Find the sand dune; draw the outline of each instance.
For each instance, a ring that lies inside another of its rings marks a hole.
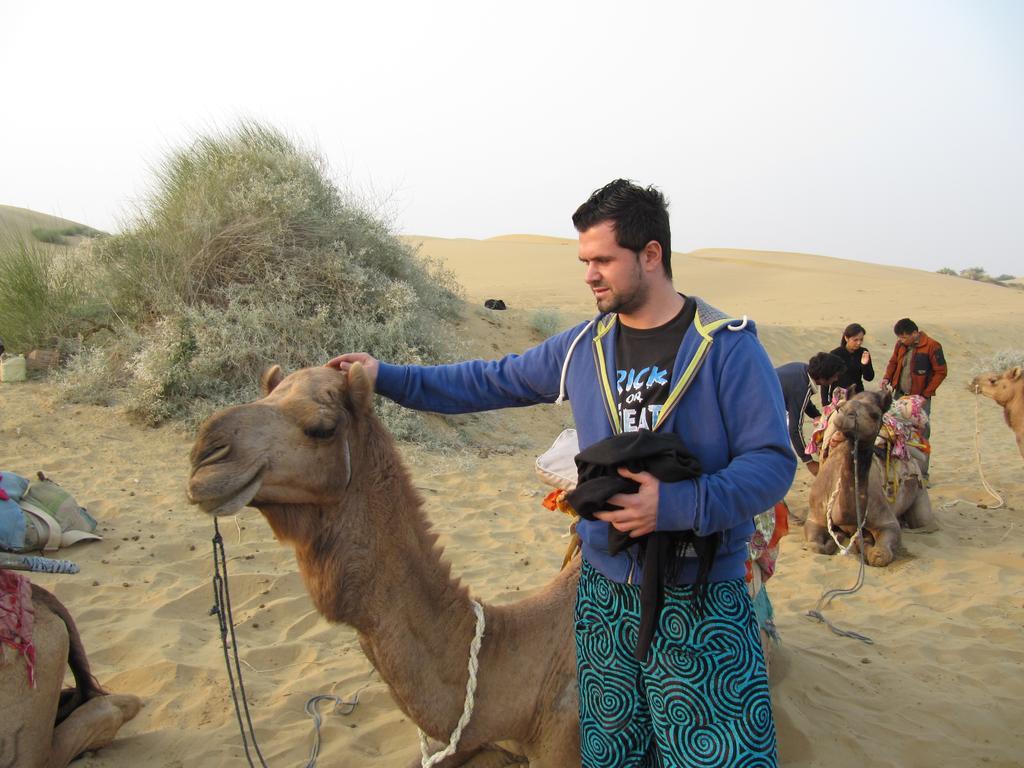
[[[0,205],[0,237],[11,236],[26,238],[34,243],[39,243],[32,235],[32,230],[38,228],[57,230],[72,228],[82,229],[83,226],[74,221],[28,209],[4,205]],[[65,238],[67,245],[75,245],[84,238],[73,236]]]
[[[877,369],[889,356],[892,322],[907,314],[944,344],[952,373],[935,400],[931,496],[942,530],[905,536],[905,551],[889,569],[870,569],[864,588],[827,611],[833,621],[873,637],[873,646],[836,636],[804,616],[824,588],[853,585],[857,562],[803,552],[799,527],[783,544],[779,572],[769,584],[783,641],[776,655],[774,698],[783,764],[791,766],[1018,766],[1024,753],[1024,566],[1019,539],[1024,531],[1024,465],[998,407],[967,392],[969,373],[995,351],[1021,347],[1024,293],[940,275],[809,255],[715,249],[674,255],[676,286],[737,315],[750,315],[777,365],[836,345],[842,326],[855,319],[866,326]],[[27,474],[42,468],[74,492],[100,521],[105,539],[62,552],[83,567],[79,577],[37,576],[74,610],[99,679],[112,690],[138,693],[148,704],[111,747],[82,761],[82,766],[178,766],[234,764],[242,754],[213,617],[209,521],[187,505],[184,493],[191,436],[167,427],[156,431],[131,425],[116,409],[59,405],[51,384],[0,385],[0,468]],[[419,754],[414,726],[405,720],[362,654],[351,629],[329,625],[316,614],[298,578],[291,553],[278,545],[258,513],[248,511],[222,524],[230,560],[232,593],[253,716],[266,759],[272,764],[304,764],[312,730],[302,705],[314,694],[360,695],[353,713],[326,717],[321,765],[405,766]],[[532,473],[532,461],[568,419],[567,410],[553,407],[500,415],[510,437],[485,459],[474,450],[443,456],[408,447],[404,453],[456,571],[485,601],[510,602],[553,577],[564,550],[564,519],[539,507],[544,490]],[[520,350],[537,341],[529,320],[534,309],[558,308],[568,325],[593,312],[573,241],[531,236],[506,236],[485,241],[411,237],[425,254],[445,260],[464,284],[470,306],[461,322],[469,353],[483,355]],[[976,425],[983,437],[981,459],[986,477],[1007,499],[1003,510],[981,509],[954,501],[990,502],[980,485],[973,442]],[[788,498],[795,513],[805,513],[809,477],[801,471]],[[491,296],[509,302],[504,314],[478,308]],[[493,422],[481,421],[480,431],[494,433]]]

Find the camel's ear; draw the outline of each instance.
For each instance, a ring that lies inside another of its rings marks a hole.
[[[349,367],[348,376],[347,394],[356,412],[369,412],[372,408],[373,387],[361,363],[355,362]]]
[[[280,366],[276,364],[265,370],[261,377],[261,388],[264,396],[269,395],[280,383],[284,377]]]
[[[1017,366],[1012,368],[1010,372],[1010,378],[1014,380],[1020,379],[1022,375],[1022,366]]]
[[[879,406],[883,414],[887,412],[894,400],[890,391],[879,392]]]

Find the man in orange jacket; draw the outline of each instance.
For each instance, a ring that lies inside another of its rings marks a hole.
[[[924,436],[927,440],[931,431],[931,400],[940,384],[947,377],[947,367],[941,344],[920,331],[916,323],[907,317],[895,323],[894,332],[898,339],[881,382],[882,389],[892,386],[896,398],[906,395],[919,395],[925,398],[924,409],[929,416],[929,424],[925,427]],[[926,482],[928,477],[930,454],[926,454],[925,462],[922,469]]]

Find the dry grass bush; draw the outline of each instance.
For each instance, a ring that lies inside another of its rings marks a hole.
[[[1024,367],[1024,350],[1004,350],[994,355],[986,370],[1003,371],[1015,367]]]
[[[100,236],[104,233],[87,226],[78,224],[73,224],[60,227],[33,227],[30,231],[36,240],[45,243],[59,245],[67,245],[66,237],[72,237],[83,236],[92,238]]]
[[[117,390],[117,382],[112,380],[112,369],[119,370],[117,366],[112,366],[110,349],[99,347],[82,347],[75,356],[71,365],[58,371],[54,377],[63,398],[68,402],[81,403],[103,406],[111,406],[116,402]]]
[[[219,406],[255,398],[259,373],[272,362],[287,369],[321,364],[340,351],[364,350],[393,362],[433,363],[453,359],[459,352],[449,321],[460,314],[460,290],[450,273],[419,257],[361,202],[343,194],[330,180],[323,159],[271,128],[248,122],[223,135],[201,137],[187,147],[171,154],[157,170],[155,190],[119,234],[96,241],[93,251],[104,272],[110,303],[121,323],[137,332],[122,335],[106,349],[119,371],[111,378],[128,410],[149,424],[181,419],[193,424]],[[411,438],[416,429],[403,421],[402,433]]]
[[[104,313],[94,291],[88,264],[80,262],[69,249],[53,249],[16,235],[0,237],[0,334],[9,352],[27,352],[34,348],[53,347],[67,347],[71,340],[95,327],[97,318]]]
[[[565,322],[560,311],[555,308],[546,307],[534,310],[530,316],[530,323],[531,327],[539,337],[545,339],[556,334],[565,329]]]

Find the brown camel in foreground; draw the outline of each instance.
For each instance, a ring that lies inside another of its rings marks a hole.
[[[1024,373],[1019,365],[999,373],[993,371],[980,374],[972,380],[971,388],[977,394],[981,394],[990,398],[1003,407],[1005,420],[1015,434],[1019,452],[1024,458]]]
[[[852,552],[863,544],[865,561],[872,566],[886,566],[892,561],[901,541],[901,527],[934,529],[936,525],[927,492],[910,462],[896,466],[899,485],[894,501],[888,497],[883,482],[885,470],[881,460],[873,455],[873,446],[882,423],[882,417],[891,402],[891,395],[875,392],[862,392],[842,404],[832,417],[835,437],[824,446],[822,463],[810,489],[809,512],[804,528],[807,547],[820,554],[834,554],[840,548],[827,528],[830,520],[835,537],[849,547],[858,529],[858,505],[864,520],[862,540],[853,541]],[[855,456],[857,468],[856,485],[854,473]]]
[[[112,742],[121,725],[134,717],[142,706],[139,698],[129,695],[110,695],[101,689],[91,674],[85,652],[71,616],[57,598],[37,585],[33,585],[35,665],[35,687],[30,687],[25,662],[21,656],[7,649],[8,660],[0,666],[0,768],[63,768],[83,752],[100,749]],[[69,665],[75,680],[75,688],[62,690],[64,677]]]
[[[212,515],[230,515],[249,504],[262,512],[279,540],[293,545],[302,577],[318,611],[329,620],[354,626],[365,654],[389,686],[398,706],[431,738],[446,745],[463,711],[468,676],[467,663],[476,620],[467,589],[453,580],[392,439],[372,411],[373,387],[358,364],[345,376],[327,368],[303,369],[284,379],[277,365],[263,374],[264,399],[218,411],[202,425],[191,455],[190,500]],[[580,764],[578,705],[572,608],[579,574],[577,565],[558,574],[545,588],[516,604],[484,607],[486,628],[480,652],[475,707],[455,754],[437,765],[484,768],[527,763],[535,768],[560,768]]]

